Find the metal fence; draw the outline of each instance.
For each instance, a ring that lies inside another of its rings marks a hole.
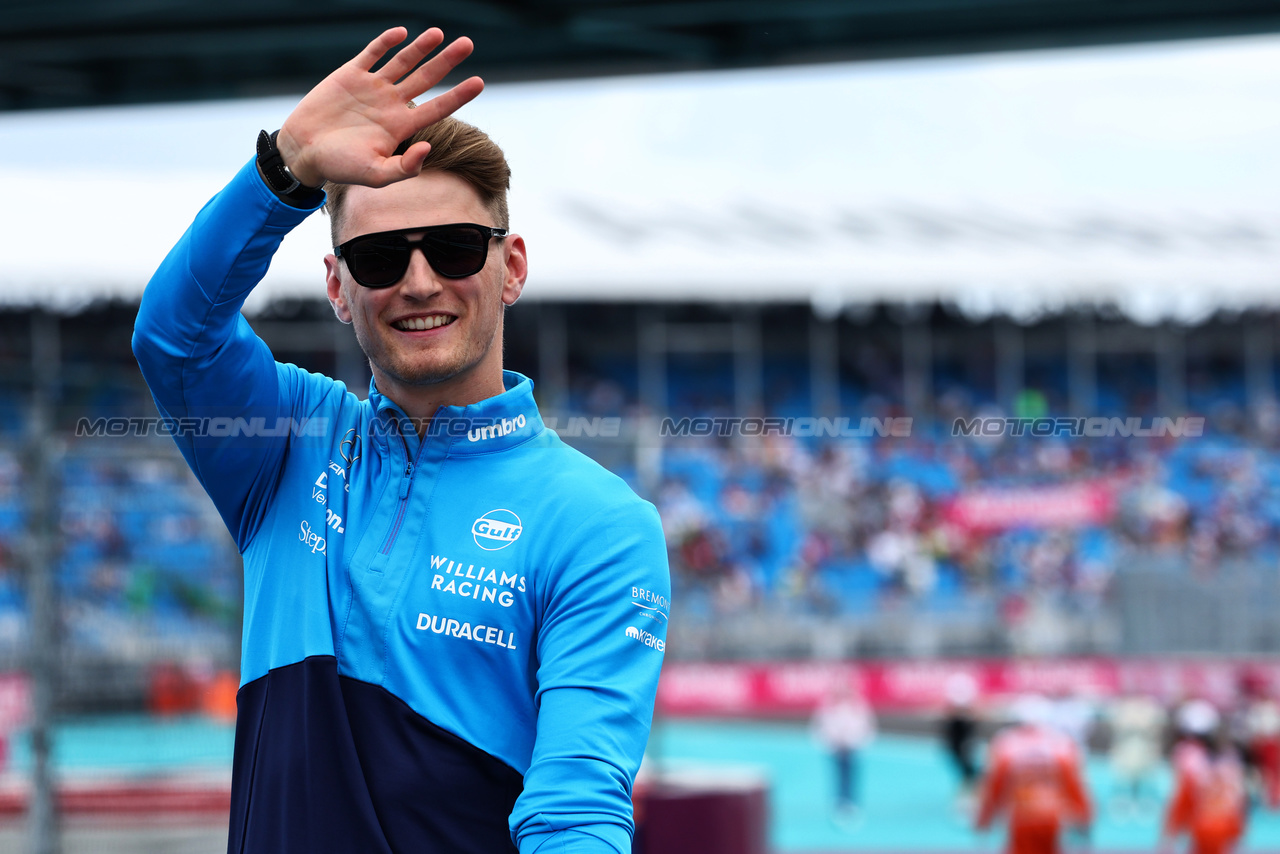
[[[1209,567],[1194,567],[1183,555],[1161,556],[1146,555],[1135,560],[1117,575],[1117,611],[1122,629],[1121,650],[1128,654],[1207,654],[1230,655],[1264,654],[1280,651],[1280,567],[1258,561],[1228,560]]]

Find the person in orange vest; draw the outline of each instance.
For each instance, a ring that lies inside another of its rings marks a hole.
[[[1000,733],[992,744],[975,823],[978,830],[986,830],[999,818],[1007,814],[1009,829],[1007,851],[1011,854],[1059,854],[1064,828],[1075,827],[1087,834],[1093,813],[1084,781],[1083,764],[1078,747],[1070,737],[1052,728],[1048,723],[1051,712],[1048,701],[1039,697],[1027,697],[1014,705],[1015,726]]]
[[[1172,852],[1176,838],[1184,834],[1190,838],[1189,854],[1227,854],[1235,850],[1245,828],[1248,802],[1243,764],[1235,750],[1225,744],[1220,733],[1220,717],[1216,709],[1205,700],[1192,700],[1180,708],[1177,719],[1180,739],[1174,750],[1173,761],[1176,781],[1166,818],[1160,851]]]

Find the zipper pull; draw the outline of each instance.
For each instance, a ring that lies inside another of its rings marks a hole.
[[[413,464],[409,463],[406,467],[399,489],[399,497],[402,501],[407,497],[412,478]]]

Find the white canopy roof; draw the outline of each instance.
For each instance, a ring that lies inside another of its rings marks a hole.
[[[1216,309],[1280,305],[1280,37],[1263,37],[1111,48],[494,86],[460,113],[502,143],[513,165],[512,226],[527,239],[532,270],[525,298],[573,300],[811,301],[823,312],[870,301],[952,301],[976,315],[1003,312],[1026,317],[1079,302],[1112,302],[1139,320],[1194,319]],[[251,154],[257,129],[277,127],[296,98],[0,115],[0,229],[8,249],[0,266],[0,303],[70,308],[101,297],[134,298],[199,207]],[[288,239],[249,307],[273,297],[321,296],[328,221],[317,214]]]

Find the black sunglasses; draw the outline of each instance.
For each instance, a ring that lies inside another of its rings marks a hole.
[[[335,247],[335,256],[344,260],[354,280],[366,288],[383,288],[392,286],[404,276],[415,248],[421,249],[429,265],[444,278],[465,278],[479,272],[485,266],[490,238],[505,238],[509,230],[468,223],[458,223],[425,227],[407,228],[358,236]],[[406,234],[422,233],[422,238],[410,242]]]

